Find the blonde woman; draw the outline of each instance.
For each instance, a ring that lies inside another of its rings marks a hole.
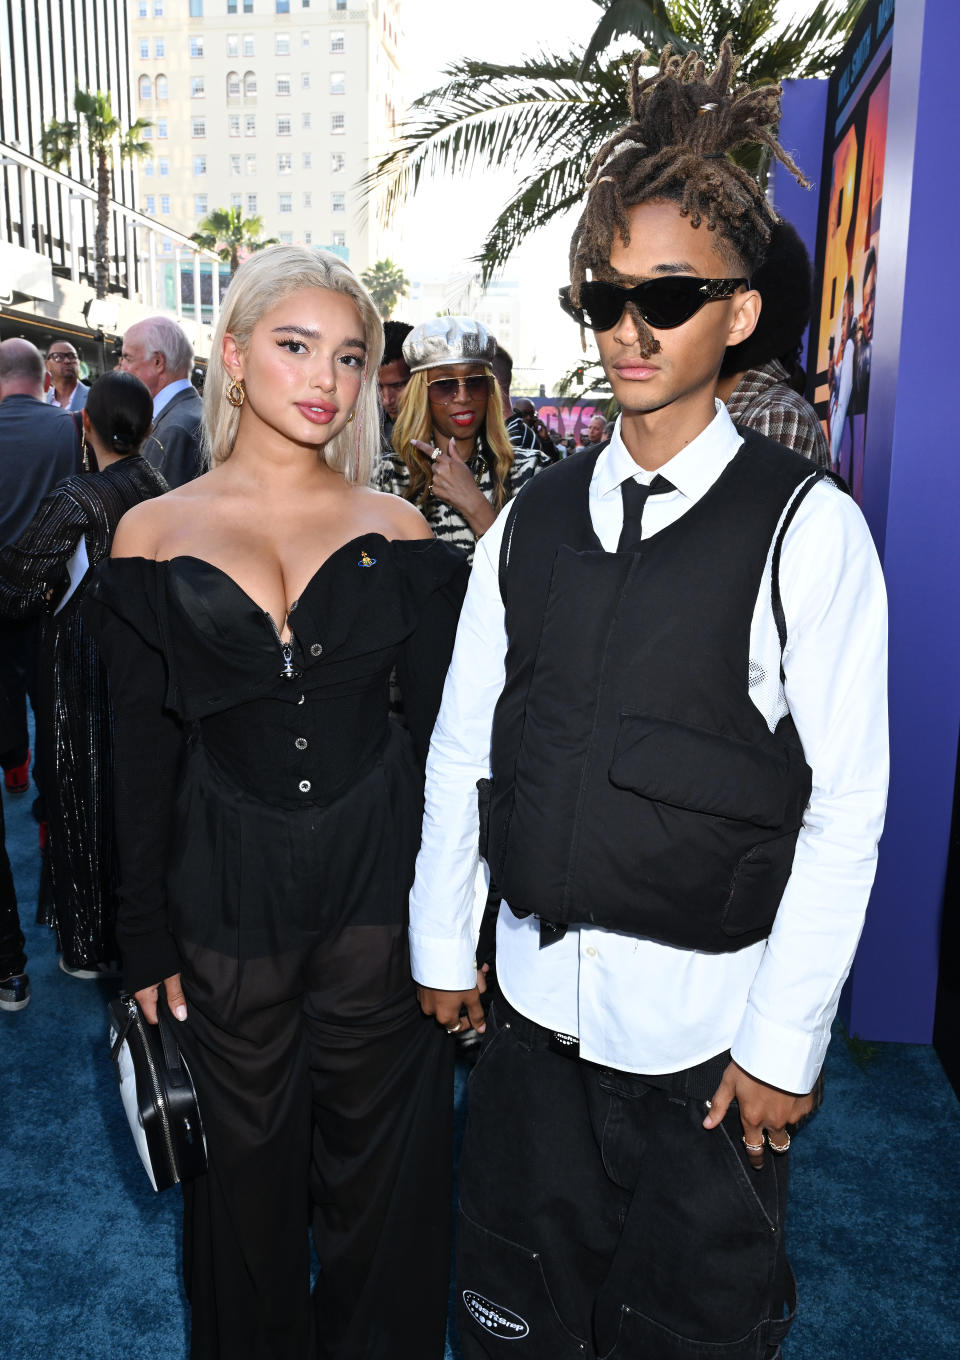
[[[537,450],[518,450],[512,445],[504,423],[501,399],[491,366],[498,345],[483,325],[469,318],[446,316],[417,325],[404,342],[403,353],[411,375],[393,431],[394,453],[385,456],[381,465],[380,486],[420,508],[436,535],[464,551],[471,562],[477,539],[490,527],[500,510],[544,463]]]
[[[197,1090],[208,1144],[209,1172],[185,1188],[184,1275],[192,1304],[192,1360],[345,1360],[374,1355],[442,1356],[448,1252],[452,1050],[440,1028],[418,1017],[406,950],[406,900],[420,833],[421,768],[455,626],[462,561],[432,533],[417,509],[368,486],[378,441],[376,381],[383,329],[367,293],[340,260],[320,252],[280,246],[252,257],[239,270],[224,301],[205,386],[204,419],[209,472],[123,518],[93,603],[117,711],[117,767],[122,894],[118,931],[127,986],[152,1021],[159,1003],[173,1013]],[[409,734],[388,722],[387,678],[394,665],[413,676]],[[321,1271],[309,1302],[308,1214]]]

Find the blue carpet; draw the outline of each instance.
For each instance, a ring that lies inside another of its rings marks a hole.
[[[37,840],[27,795],[6,796],[7,836],[28,944],[32,1002],[22,1013],[0,1013],[0,1194],[4,1228],[0,1262],[0,1331],[4,1355],[24,1360],[179,1360],[186,1355],[187,1311],[179,1281],[179,1195],[152,1193],[129,1139],[106,1050],[105,1005],[112,992],[107,984],[72,980],[59,971],[52,933],[33,924],[37,887]],[[954,1360],[960,1352],[960,1263],[956,1225],[960,1219],[960,1108],[931,1047],[879,1045],[872,1057],[836,1035],[828,1057],[826,1106],[794,1143],[790,1250],[800,1287],[800,1313],[785,1351],[786,1360]],[[461,1123],[466,1094],[460,1072],[457,1097]],[[454,1335],[447,1356],[458,1356]]]

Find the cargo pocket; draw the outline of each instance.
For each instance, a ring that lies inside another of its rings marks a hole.
[[[771,926],[791,873],[798,834],[794,831],[752,847],[739,861],[735,869],[730,892],[721,914],[721,928],[725,934],[732,937]]]
[[[539,1254],[482,1227],[461,1209],[458,1218],[458,1310],[464,1360],[508,1355],[513,1360],[583,1360],[585,1346],[561,1321],[545,1279]]]
[[[764,1360],[768,1352],[768,1323],[761,1323],[742,1338],[732,1341],[715,1343],[689,1339],[673,1332],[633,1309],[623,1306],[620,1327],[615,1346],[599,1360],[634,1360],[638,1357],[654,1357],[658,1360]]]

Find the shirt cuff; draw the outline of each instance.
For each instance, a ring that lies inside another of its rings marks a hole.
[[[751,1077],[783,1090],[799,1095],[807,1094],[813,1089],[824,1061],[830,1038],[830,1026],[810,1032],[779,1025],[764,1016],[749,1003],[731,1049],[732,1057]]]
[[[411,969],[415,981],[421,985],[441,990],[464,991],[476,987],[476,948],[474,943],[458,938],[440,938],[427,936],[410,929],[409,938]]]

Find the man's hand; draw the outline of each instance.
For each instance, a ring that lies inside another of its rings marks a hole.
[[[815,1108],[814,1093],[799,1096],[769,1085],[750,1076],[731,1060],[712,1099],[710,1112],[704,1122],[704,1128],[713,1129],[721,1123],[733,1099],[737,1098],[747,1156],[752,1166],[759,1171],[764,1162],[764,1133],[768,1134],[770,1147],[786,1151],[790,1140],[785,1125],[798,1123]]]
[[[462,1032],[472,1027],[480,1034],[485,1033],[485,1014],[481,1003],[479,990],[477,986],[465,991],[451,991],[429,988],[418,985],[417,990],[419,1003],[424,1014],[431,1016],[450,1033]],[[466,1010],[466,1024],[460,1012]]]
[[[182,990],[180,975],[176,974],[163,980],[169,1008],[177,1020],[184,1021],[187,1017],[185,998]],[[141,1008],[148,1023],[154,1026],[157,1022],[157,1010],[160,983],[138,991],[134,995]]]

